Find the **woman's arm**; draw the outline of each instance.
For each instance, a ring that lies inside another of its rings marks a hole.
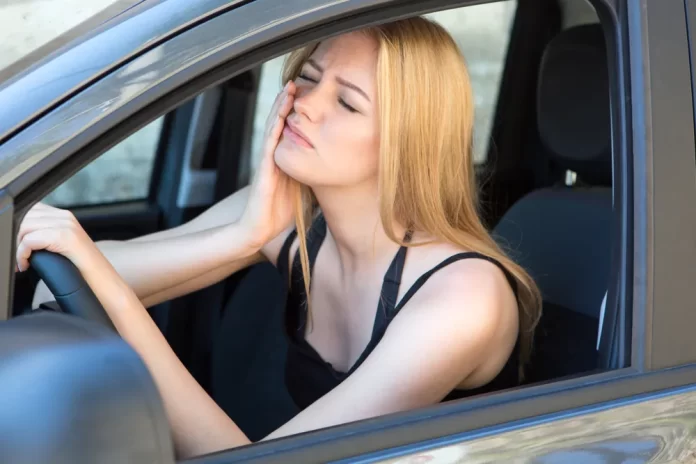
[[[501,367],[514,346],[517,332],[517,307],[509,285],[499,269],[487,261],[469,260],[450,265],[428,281],[393,322],[382,340],[360,368],[336,388],[266,438],[274,438],[436,403],[478,369],[484,360],[499,359]],[[20,229],[22,237],[17,253],[20,270],[26,269],[31,251],[43,249],[64,255],[76,265],[112,320],[117,330],[141,357],[156,382],[170,420],[177,449],[181,456],[191,456],[249,444],[249,439],[200,386],[182,364],[135,294],[69,213],[46,207],[39,207],[28,216]],[[230,234],[231,225],[197,232],[213,244]]]
[[[175,441],[186,455],[209,449],[219,449],[228,445],[230,439],[237,443],[245,439],[239,430],[215,404],[188,372],[171,349],[134,292],[121,277],[109,261],[89,238],[71,213],[39,204],[30,210],[21,224],[17,258],[19,272],[28,269],[31,251],[44,249],[51,252],[62,254],[74,263],[99,300],[121,335],[139,354],[147,366],[159,389],[172,424]],[[218,250],[215,259],[232,261],[255,255],[258,251],[248,244],[253,243],[236,223],[198,231],[183,237],[171,237],[163,240],[174,241],[194,237],[200,242],[197,248],[180,250],[184,254],[197,254],[200,261],[210,254],[208,250]],[[240,241],[236,251],[228,247],[226,252],[219,252],[220,245],[231,236],[239,237]],[[242,249],[243,254],[234,254]]]
[[[259,252],[250,257],[245,253],[238,259],[227,261],[221,259],[226,250],[232,251],[239,244],[246,246],[247,237],[241,237],[232,231],[229,237],[216,244],[218,249],[211,249],[202,242],[200,232],[239,222],[248,200],[249,187],[245,187],[217,203],[190,221],[177,227],[136,238],[128,241],[102,241],[97,244],[104,255],[116,270],[146,306],[151,306],[211,285],[244,268],[264,258]]]
[[[266,257],[274,263],[292,221],[294,182],[275,165],[274,153],[282,132],[286,118],[292,107],[295,89],[291,81],[277,97],[267,121],[263,156],[252,184],[221,201],[191,221],[181,226],[124,242],[106,241],[97,244],[101,253],[132,290],[140,301],[149,306],[203,288],[223,279],[232,273]],[[35,294],[34,305],[53,298],[42,283]],[[218,241],[210,242],[205,233],[231,224],[237,226],[225,229],[227,235],[216,234]]]
[[[472,259],[454,263],[441,270],[426,283],[392,321],[382,339],[360,367],[339,385],[264,439],[266,440],[436,404],[480,369],[482,365],[493,360],[502,368],[514,348],[518,331],[517,303],[505,276],[496,266],[486,261]]]
[[[232,230],[220,249],[203,248],[200,232],[238,222],[247,203],[249,187],[245,187],[219,202],[192,220],[180,226],[167,230],[150,234],[127,241],[101,241],[96,243],[100,250],[119,274],[133,290],[142,303],[147,307],[190,293],[218,282],[239,270],[265,259],[261,251],[248,256],[241,249],[238,254],[242,257],[229,261],[224,261],[223,257],[230,254],[234,255],[235,244],[242,244],[242,238]],[[33,306],[55,299],[44,283],[40,282],[34,295]],[[224,248],[233,253],[223,253]]]
[[[361,367],[340,385],[264,439],[271,439],[437,403],[481,365],[483,361],[492,357],[507,358],[515,343],[517,325],[515,300],[504,276],[490,262],[459,263],[428,282],[390,326],[383,339]],[[104,305],[118,330],[142,357],[160,389],[171,424],[178,453],[182,458],[247,445],[250,441],[198,384],[180,362],[135,296],[103,259],[96,254],[84,264],[84,274],[91,277],[88,282]]]
[[[79,267],[87,282],[103,305],[117,330],[141,357],[158,386],[170,423],[177,454],[183,458],[249,443],[247,438],[194,379],[175,354],[134,293],[124,282],[105,258],[97,252],[90,253],[92,258],[84,259]]]

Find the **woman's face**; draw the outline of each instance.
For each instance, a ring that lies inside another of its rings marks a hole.
[[[276,164],[287,174],[302,183],[312,186],[350,186],[376,179],[378,166],[379,138],[379,127],[377,119],[376,84],[377,42],[361,33],[352,32],[322,42],[302,67],[300,75],[295,81],[297,88],[293,109],[286,120],[285,128],[275,152]]]

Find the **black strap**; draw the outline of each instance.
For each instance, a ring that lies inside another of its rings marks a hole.
[[[379,300],[375,322],[373,328],[373,336],[381,330],[383,325],[386,324],[395,308],[400,287],[406,256],[408,250],[406,246],[401,246],[397,252],[388,269],[384,277]],[[412,230],[407,230],[404,238],[404,242],[410,242],[412,235]]]
[[[289,254],[291,246],[297,235],[296,229],[293,229],[290,233],[286,238],[277,258],[276,266],[283,280],[284,284],[288,284],[290,276],[289,263]]]
[[[393,317],[413,296],[420,287],[436,272],[446,266],[454,262],[465,259],[482,259],[490,262],[496,265],[502,270],[516,295],[516,282],[514,278],[506,268],[499,262],[495,259],[477,252],[463,252],[451,256],[446,259],[419,277],[409,289],[396,307],[395,306]]]
[[[314,220],[306,235],[306,244],[309,261],[310,271],[310,277],[312,276],[316,259],[327,232],[327,224],[322,214],[319,214]],[[301,282],[302,280],[300,254],[298,248],[293,260],[292,270],[297,270],[298,275],[297,279]]]
[[[379,303],[378,312],[384,313],[386,316],[392,313],[396,305],[399,290],[407,251],[407,247],[403,246],[397,252],[388,269],[385,275],[380,293],[381,297]]]
[[[449,257],[419,277],[416,281],[409,289],[400,302],[390,312],[390,308],[386,308],[386,317],[380,320],[379,324],[375,324],[372,336],[366,348],[347,374],[354,372],[364,361],[371,353],[383,337],[390,322],[423,284],[436,272],[446,266],[454,262],[465,259],[483,259],[495,264],[503,271],[514,290],[516,289],[514,278],[497,260],[482,254],[475,252],[464,252]],[[400,272],[398,276],[390,275],[388,280],[396,282],[396,291],[392,285],[387,287],[388,291],[398,293],[398,283],[400,283],[403,266],[405,259],[405,247],[402,247],[393,262],[390,271],[394,270],[398,268]],[[396,294],[394,295],[382,295],[385,297],[380,300],[380,307],[384,303],[396,299]],[[385,285],[387,282],[387,278],[385,278]]]

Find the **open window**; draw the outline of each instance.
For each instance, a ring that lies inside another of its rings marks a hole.
[[[629,282],[628,270],[616,256],[617,247],[629,250],[620,231],[628,220],[617,187],[626,180],[617,174],[619,139],[614,137],[619,110],[610,103],[616,96],[617,76],[612,60],[612,24],[602,24],[590,3],[566,1],[522,2],[508,0],[432,11],[432,5],[412,13],[425,14],[444,25],[457,40],[468,64],[476,95],[476,161],[486,168],[481,184],[482,212],[498,242],[534,276],[544,295],[544,315],[539,327],[536,352],[527,385],[514,390],[432,407],[427,413],[438,417],[487,407],[483,402],[516,401],[522,404],[542,388],[557,392],[578,378],[628,367],[628,359],[607,352],[619,342],[624,353],[630,351],[627,338],[618,336],[619,312],[631,309],[617,297]],[[102,171],[98,166],[136,141],[143,154],[156,154],[155,145],[161,148],[162,163],[133,168],[137,175],[160,169],[170,181],[155,196],[162,217],[155,228],[171,227],[191,218],[222,195],[247,184],[258,157],[263,122],[279,86],[279,70],[286,53],[294,47],[350,27],[338,20],[328,25],[319,20],[311,35],[279,36],[277,42],[252,48],[238,64],[234,54],[222,59],[209,80],[180,82],[155,98],[129,126],[115,124],[109,140],[86,147],[79,157],[100,157],[81,172]],[[176,312],[161,327],[190,370],[251,439],[259,439],[297,413],[282,384],[285,342],[282,330],[282,283],[271,265],[263,262],[208,289],[178,300]],[[193,201],[198,190],[184,180],[191,165],[206,179],[205,200]],[[67,206],[108,201],[97,193],[86,200],[57,202]],[[407,416],[417,423],[419,411],[386,420],[391,426]],[[65,179],[80,172],[64,163],[60,172]],[[388,20],[384,9],[373,19],[369,11],[359,20]],[[47,198],[56,198],[71,185],[66,183]],[[148,134],[152,147],[140,142],[140,134]],[[104,229],[103,239],[119,231]],[[450,425],[437,433],[455,432]],[[139,193],[118,200],[142,198]]]

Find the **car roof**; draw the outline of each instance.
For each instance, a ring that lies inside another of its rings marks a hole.
[[[79,13],[78,18],[87,15],[84,20],[74,23],[73,17],[65,23],[61,21],[53,27],[48,28],[48,23],[43,21],[51,21],[49,14],[72,6],[69,0],[56,0],[50,9],[41,12],[40,20],[35,23],[25,16],[27,10],[6,8],[5,22],[17,22],[13,27],[27,35],[26,37],[20,34],[14,35],[10,30],[10,45],[18,44],[10,53],[0,59],[0,88],[4,85],[68,44],[82,38],[112,20],[138,5],[148,0],[100,0],[95,2],[94,6]],[[20,46],[20,42],[25,41],[29,38],[33,39]],[[45,30],[36,31],[37,28]],[[0,6],[2,12],[4,6]]]
[[[0,83],[0,135],[0,145],[36,118],[59,105],[95,80],[171,37],[184,31],[207,19],[246,1],[236,0],[145,0],[132,5],[128,9],[116,12],[110,10],[111,18],[101,16],[90,22],[91,30],[84,27],[79,30],[84,33],[65,42],[65,38],[41,50],[42,55],[31,57],[36,61],[24,70]]]

